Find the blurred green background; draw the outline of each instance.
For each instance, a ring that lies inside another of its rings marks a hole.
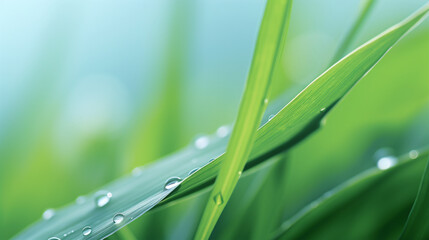
[[[0,5],[0,149],[0,239],[8,239],[39,218],[46,208],[58,208],[130,171],[136,166],[146,164],[189,144],[196,136],[214,132],[220,126],[234,120],[250,63],[259,25],[265,4],[263,0],[241,1],[237,0],[207,1],[43,1],[1,0]],[[347,96],[328,116],[326,126],[280,158],[284,158],[244,177],[215,230],[214,238],[231,238],[237,234],[229,222],[234,222],[232,211],[237,211],[242,194],[257,194],[244,214],[252,219],[260,218],[271,199],[264,199],[264,191],[281,192],[281,205],[276,222],[289,218],[311,201],[328,190],[365,169],[376,166],[375,152],[381,148],[390,148],[395,156],[429,144],[429,22],[426,21],[397,45]],[[273,98],[284,92],[297,93],[326,69],[338,45],[357,15],[359,1],[325,0],[303,0],[294,2],[282,69],[278,69],[272,90]],[[188,238],[195,229],[206,198],[203,192],[150,213],[130,225],[138,237],[157,238]],[[357,46],[408,15],[427,1],[423,0],[379,0],[352,46]],[[261,234],[256,226],[250,233],[255,240]],[[266,175],[281,177],[272,182]],[[265,178],[262,189],[256,185]],[[256,225],[258,220],[248,223]]]

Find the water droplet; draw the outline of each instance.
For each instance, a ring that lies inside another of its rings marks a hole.
[[[272,120],[273,117],[274,119],[275,115],[276,114],[271,114],[270,116],[269,114],[268,121]]]
[[[51,237],[47,240],[62,240],[60,238],[56,237]]]
[[[109,203],[113,193],[106,191],[103,190],[96,193],[96,199],[95,197],[96,205],[99,207],[103,207]]]
[[[202,149],[206,148],[209,144],[210,140],[207,136],[200,136],[202,137],[198,137],[195,141],[194,144],[197,149]]]
[[[230,131],[230,127],[225,125],[220,127],[219,127],[216,132],[216,133],[218,137],[223,138],[229,135]]]
[[[194,173],[199,170],[199,168],[195,168],[191,170],[188,174],[188,176],[193,174]]]
[[[377,166],[380,170],[384,170],[390,168],[396,164],[397,162],[397,158],[392,156],[381,157],[377,162]]]
[[[220,205],[223,204],[223,198],[221,194],[222,193],[219,193],[214,196],[214,201],[216,205]]]
[[[393,151],[391,148],[381,148],[375,152],[374,156],[377,161],[377,166],[380,170],[384,170],[390,168],[396,164],[397,162],[397,158],[394,156]]]
[[[132,170],[132,174],[133,176],[137,176],[141,175],[142,171],[143,170],[139,167],[137,167]]]
[[[320,111],[322,113],[326,111],[326,108],[321,108]]]
[[[269,101],[266,97],[264,100],[264,104],[268,104],[268,100]]]
[[[179,185],[182,180],[180,177],[172,177],[168,179],[167,179],[166,183],[165,181],[164,189],[168,190],[173,188]]]
[[[113,223],[116,224],[120,224],[124,219],[124,215],[120,213],[116,214],[113,218]]]
[[[212,158],[208,161],[209,163],[214,161],[216,159]]]
[[[408,154],[409,158],[412,159],[416,159],[419,155],[420,154],[419,151],[415,150],[411,150]]]
[[[47,210],[43,212],[42,216],[44,220],[48,220],[52,218],[55,214],[55,210],[53,209],[47,209]]]
[[[76,199],[76,203],[78,204],[82,204],[86,202],[86,197],[82,196],[78,196]]]
[[[90,226],[87,226],[82,229],[82,233],[84,236],[88,236],[90,233],[91,235],[92,229]]]

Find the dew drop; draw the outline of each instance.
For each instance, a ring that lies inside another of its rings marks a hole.
[[[220,205],[223,204],[223,198],[221,194],[222,193],[219,193],[214,196],[214,201],[216,205]]]
[[[180,177],[172,177],[168,179],[167,179],[166,183],[165,181],[164,189],[168,190],[173,188],[179,185],[182,180]]]
[[[120,213],[117,213],[113,218],[113,223],[116,224],[120,224],[124,219],[124,215]]]
[[[194,173],[199,170],[199,168],[195,168],[191,170],[188,174],[188,176],[192,175]]]
[[[378,150],[377,150],[374,155],[377,160],[377,167],[381,170],[389,169],[390,168],[396,164],[398,159],[393,155],[393,150],[390,148],[382,148]]]
[[[48,220],[52,218],[55,214],[55,210],[53,209],[47,209],[47,210],[43,212],[42,216],[44,220]]]
[[[392,156],[381,157],[377,162],[377,166],[380,170],[384,170],[390,168],[396,164],[397,162],[397,158]]]
[[[52,237],[48,238],[48,240],[62,240],[60,238],[56,237]]]
[[[219,127],[216,132],[216,133],[219,138],[223,138],[229,135],[230,131],[230,127],[225,125],[220,127]]]
[[[419,155],[420,154],[419,151],[415,150],[411,150],[408,154],[409,158],[412,159],[416,159]]]
[[[214,161],[216,159],[212,158],[209,160],[209,163]]]
[[[268,121],[271,121],[275,116],[276,115],[272,114],[270,116],[269,114]]]
[[[322,113],[326,111],[326,108],[321,108],[320,111]]]
[[[90,233],[91,235],[92,229],[90,226],[87,226],[82,229],[82,233],[84,236],[88,236]]]
[[[209,144],[210,140],[207,136],[200,136],[202,137],[198,137],[195,141],[194,144],[197,149],[202,149],[206,148]]]
[[[265,98],[263,103],[266,104],[268,104],[269,100],[266,98]]]
[[[113,193],[106,191],[103,190],[96,193],[96,199],[95,197],[96,205],[99,207],[103,207],[109,203]]]

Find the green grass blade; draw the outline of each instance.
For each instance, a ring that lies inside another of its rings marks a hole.
[[[362,0],[362,6],[358,15],[358,17],[346,35],[346,36],[341,43],[336,52],[330,65],[334,64],[336,62],[344,56],[349,48],[355,37],[365,21],[374,5],[375,1],[376,0]]]
[[[313,202],[292,218],[285,222],[274,235],[274,239],[290,240],[295,239],[358,239],[397,239],[400,233],[393,229],[400,229],[406,218],[402,213],[407,213],[417,191],[417,187],[414,187],[419,180],[419,176],[429,154],[427,149],[417,157],[410,155],[402,156],[396,165],[386,170],[370,169],[360,174],[330,191]],[[404,186],[399,189],[398,186]]]
[[[110,191],[113,195],[110,203],[102,208],[96,208],[94,202],[96,196],[92,193],[85,196],[87,200],[78,204],[74,203],[56,211],[56,215],[51,220],[41,220],[15,237],[15,239],[47,239],[55,236],[59,237],[72,231],[71,239],[100,239],[108,236],[154,207],[163,205],[169,202],[199,190],[212,184],[220,168],[227,140],[224,135],[208,137],[209,144],[204,148],[189,147],[140,170],[136,169],[135,174],[120,179],[103,187],[103,189]],[[420,22],[429,10],[428,4],[416,13],[355,50],[330,68],[308,86],[273,118],[262,126],[257,132],[256,139],[246,167],[248,169],[296,144],[318,128],[320,121],[325,115],[384,55],[397,41]],[[171,188],[165,189],[165,181],[171,177],[178,177],[184,180],[179,184],[175,184]],[[120,211],[126,216],[123,222],[118,225],[112,224],[112,217]],[[90,236],[82,236],[82,228],[88,225],[92,226],[93,230]]]
[[[429,237],[429,201],[429,160],[421,181],[417,197],[416,198],[413,207],[410,212],[409,216],[403,231],[400,238],[401,240],[410,239],[418,240],[423,239],[428,239]]]
[[[276,62],[283,51],[284,42],[286,35],[290,14],[292,0],[269,0],[267,4],[261,25],[253,59],[238,115],[225,155],[225,159],[221,167],[201,220],[194,239],[208,239],[215,225],[232,194],[248,158],[253,145],[257,129],[260,123],[267,104],[267,96],[271,79],[273,74]]]

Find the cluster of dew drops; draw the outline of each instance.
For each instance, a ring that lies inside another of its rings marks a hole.
[[[113,195],[110,191],[101,190],[95,193],[95,204],[99,209],[105,206],[112,200]],[[200,136],[193,143],[196,149],[203,149],[207,147],[210,143],[210,138],[207,136]],[[170,190],[175,188],[181,183],[182,179],[179,177],[171,177],[166,180],[164,187],[165,190]],[[230,133],[230,127],[225,125],[218,128],[216,132],[217,137],[222,138],[227,137]],[[120,213],[116,213],[112,218],[112,224],[118,225],[122,223],[125,218],[124,214]],[[52,219],[55,215],[55,209],[47,209],[42,215],[43,220],[48,220]],[[93,231],[91,226],[86,226],[82,228],[81,233],[84,236],[89,236]],[[86,197],[80,195],[76,200],[76,204],[82,204],[86,202]],[[136,176],[141,174],[142,169],[138,167],[132,171],[132,175]],[[194,173],[199,170],[199,168],[195,168],[188,172],[188,176]],[[72,230],[67,233],[63,234],[63,237],[66,237],[76,232]],[[61,238],[57,237],[51,237],[47,240],[61,240]],[[210,159],[210,162],[214,160],[215,159]]]
[[[112,196],[113,196],[111,192],[103,190],[96,192],[95,195],[95,205],[100,208],[104,207],[105,206],[111,201]],[[112,220],[113,224],[117,225],[123,222],[125,216],[121,213],[117,213],[113,216]],[[49,209],[44,212],[42,216],[44,220],[49,220],[54,217],[55,213],[55,210],[51,209]],[[83,236],[87,236],[91,234],[92,230],[91,226],[87,226],[83,227],[81,232]],[[86,200],[86,198],[82,196],[79,196],[76,200],[77,205],[78,204],[83,204]],[[70,232],[63,234],[63,237],[67,237],[75,232],[74,230],[70,231]],[[57,237],[52,237],[47,240],[61,240],[61,238]]]

